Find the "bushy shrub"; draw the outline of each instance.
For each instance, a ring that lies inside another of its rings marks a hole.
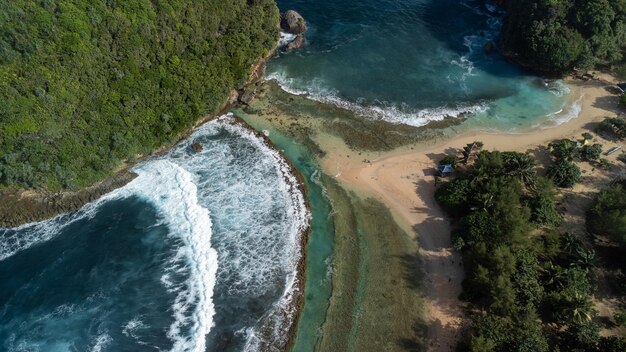
[[[597,129],[599,133],[600,133],[607,137],[607,138],[622,139],[626,138],[626,120],[621,118],[607,118],[601,122]]]
[[[553,142],[548,145],[549,148],[553,157],[557,160],[575,161],[580,159],[580,149],[576,141],[571,140],[567,139],[561,139]]]
[[[440,205],[448,212],[454,216],[458,216],[468,211],[466,205],[468,202],[471,190],[469,181],[465,179],[456,179],[446,183],[436,190],[435,196]]]
[[[604,189],[597,195],[593,205],[589,212],[587,219],[589,230],[593,233],[600,235],[606,235],[623,244],[626,244],[626,189],[623,184],[615,184]]]
[[[602,145],[598,144],[595,144],[591,145],[585,145],[581,148],[580,153],[581,159],[585,161],[595,161],[599,159],[601,155],[602,151]]]
[[[558,160],[547,168],[547,173],[548,177],[550,177],[557,186],[563,188],[570,188],[572,187],[581,180],[581,171],[579,167],[573,163],[569,161],[563,160]]]
[[[440,160],[439,165],[447,165],[449,164],[454,166],[458,162],[458,158],[455,156],[449,155]]]

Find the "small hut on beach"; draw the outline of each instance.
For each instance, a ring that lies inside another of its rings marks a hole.
[[[462,161],[465,165],[472,162],[476,159],[481,148],[482,147],[479,142],[474,142],[470,144],[467,144],[467,146],[463,147],[462,157]]]

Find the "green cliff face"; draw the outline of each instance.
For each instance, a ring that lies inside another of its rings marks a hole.
[[[500,42],[504,54],[526,67],[540,72],[558,75],[571,72],[575,68],[588,69],[598,65],[609,65],[622,62],[626,40],[626,0],[509,0],[507,4],[507,12]]]
[[[113,168],[137,154],[143,154],[175,140],[179,133],[191,127],[200,116],[216,112],[225,102],[230,91],[245,82],[254,60],[265,54],[275,45],[278,34],[279,12],[273,0],[109,0],[101,1],[79,0],[0,0],[0,186],[37,187],[52,189],[83,187],[109,174]]]

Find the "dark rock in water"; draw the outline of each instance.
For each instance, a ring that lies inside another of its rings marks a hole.
[[[303,35],[298,35],[297,37],[286,46],[285,51],[288,52],[298,49],[304,46],[305,41]]]
[[[195,142],[191,144],[191,149],[196,153],[200,153],[203,149],[202,145],[200,143],[196,142]]]
[[[282,30],[288,33],[297,34],[302,34],[307,30],[305,21],[303,17],[297,12],[293,10],[288,10],[282,15],[281,20],[281,26]]]
[[[254,89],[248,89],[241,94],[239,98],[240,102],[245,103],[243,104],[249,105],[251,101],[255,98],[256,94],[256,90]]]
[[[489,54],[489,53],[493,53],[491,52],[495,51],[495,45],[493,41],[488,41],[483,47],[484,51]]]

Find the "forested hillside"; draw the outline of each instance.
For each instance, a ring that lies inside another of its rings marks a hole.
[[[279,13],[273,0],[104,0],[0,0],[0,186],[39,187],[53,189],[82,187],[107,175],[121,162],[174,140],[179,133],[189,128],[200,116],[215,112],[224,104],[229,92],[244,82],[255,59],[267,53],[277,40]]]
[[[623,56],[626,45],[626,0],[508,0],[507,5],[507,12],[500,42],[504,54],[527,67],[544,73],[557,74],[569,73],[575,68],[588,69],[598,65],[623,64]]]

